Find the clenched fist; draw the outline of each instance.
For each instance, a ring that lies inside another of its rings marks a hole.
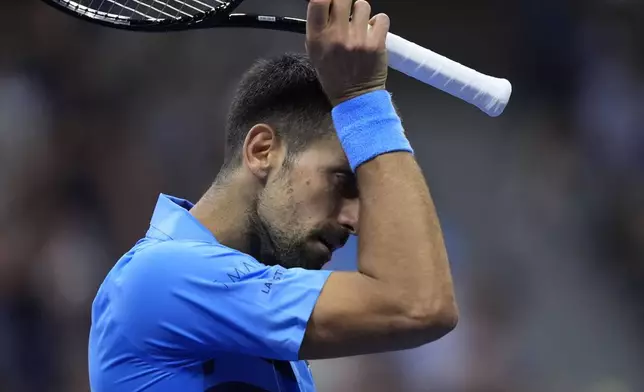
[[[333,106],[347,100],[368,92],[385,88],[388,69],[387,53],[385,44],[390,23],[387,15],[379,14],[371,18],[371,6],[367,1],[359,0],[352,5],[352,0],[310,0],[307,15],[306,49],[311,60],[317,71],[320,82]]]

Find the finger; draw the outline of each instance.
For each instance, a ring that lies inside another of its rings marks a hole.
[[[377,46],[382,49],[386,49],[386,38],[389,31],[390,25],[390,20],[387,14],[381,13],[374,16],[369,22],[370,29],[368,34],[369,40],[373,40],[377,42]]]
[[[371,6],[367,1],[363,0],[358,0],[353,7],[353,14],[351,23],[351,27],[358,38],[362,38],[366,37],[369,26],[369,20],[371,13]]]
[[[329,22],[329,14],[331,6],[331,0],[310,0],[307,11],[307,34],[315,33],[319,33],[326,27]]]
[[[351,13],[352,4],[352,0],[333,0],[331,8],[331,19],[330,23],[338,27],[344,31],[348,30]]]

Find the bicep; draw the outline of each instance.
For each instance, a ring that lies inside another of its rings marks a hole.
[[[188,252],[171,253],[165,252],[163,257],[142,257],[129,265],[120,303],[122,320],[127,326],[128,337],[151,354],[166,360],[181,359],[206,359],[219,352],[234,352],[242,354],[282,360],[293,360],[297,358],[308,320],[329,273],[325,271],[311,271],[264,266],[240,253],[210,258]]]

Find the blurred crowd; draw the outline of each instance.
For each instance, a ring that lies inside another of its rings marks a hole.
[[[515,91],[504,116],[492,119],[467,104],[392,71],[388,86],[400,108],[405,127],[425,173],[443,223],[461,311],[461,322],[454,332],[433,345],[401,352],[312,363],[320,391],[548,392],[634,392],[644,390],[644,140],[644,5],[641,1],[573,0],[417,1],[372,0],[373,8],[390,14],[393,32],[486,73],[510,79]],[[241,30],[216,30],[167,34],[135,34],[93,26],[65,16],[35,0],[0,1],[0,302],[0,391],[87,391],[87,339],[92,298],[110,266],[146,232],[153,206],[161,192],[196,201],[214,178],[222,159],[224,117],[236,80],[255,58],[304,49],[301,36],[287,33]],[[249,0],[245,8],[303,17],[305,4],[295,1],[273,2]],[[337,252],[329,268],[355,268],[355,242]]]

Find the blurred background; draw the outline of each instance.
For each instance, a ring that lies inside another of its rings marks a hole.
[[[461,311],[460,323],[455,331],[435,344],[394,353],[312,363],[319,391],[544,392],[644,392],[644,50],[644,3],[640,0],[487,0],[372,0],[374,11],[390,14],[393,32],[485,73],[510,79],[515,90],[505,114],[493,119],[465,103],[393,71],[388,86],[401,111],[406,129],[425,173],[443,223]],[[304,49],[302,35],[254,30],[215,30],[157,35],[128,33],[94,26],[65,16],[34,0],[1,0],[0,11],[0,391],[87,391],[87,340],[91,302],[99,284],[116,259],[145,234],[159,192],[196,201],[209,186],[222,163],[224,117],[237,80],[256,58]],[[241,9],[304,17],[305,2],[250,0]],[[338,252],[329,269],[355,269],[355,242]]]

